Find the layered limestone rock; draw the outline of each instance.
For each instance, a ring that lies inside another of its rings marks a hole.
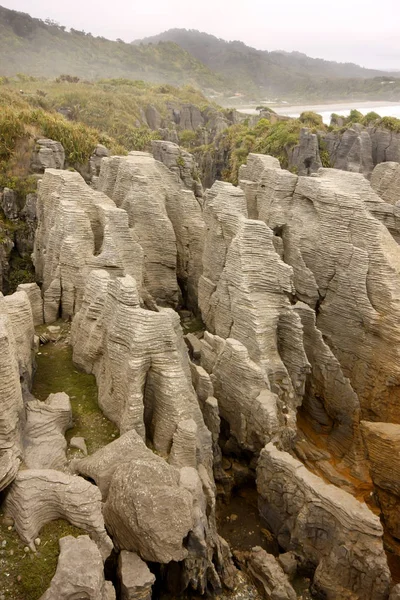
[[[123,208],[128,215],[130,225],[144,251],[144,275],[146,288],[159,305],[175,307],[179,304],[181,292],[178,281],[182,288],[191,309],[197,307],[197,284],[201,269],[201,256],[204,233],[204,223],[202,218],[200,205],[193,193],[188,190],[183,190],[180,183],[167,167],[146,153],[133,152],[127,157],[111,157],[103,160],[97,187],[114,200],[117,206]]]
[[[325,484],[321,479],[311,473],[298,461],[288,454],[277,450],[272,444],[268,444],[261,453],[257,469],[257,485],[260,496],[259,503],[261,513],[266,519],[283,548],[292,550],[307,564],[316,568],[313,583],[314,591],[332,600],[347,598],[378,600],[387,598],[390,584],[390,575],[382,542],[383,530],[378,518],[363,504],[346,492],[334,486]]]
[[[34,149],[31,160],[31,170],[35,173],[44,173],[45,169],[49,168],[54,169],[63,169],[65,161],[65,152],[61,143],[47,138],[42,138],[37,140],[36,140]]]
[[[152,153],[155,159],[165,164],[172,173],[174,173],[178,180],[182,182],[183,186],[194,193],[196,197],[203,197],[203,191],[202,186],[199,180],[197,165],[192,154],[181,149],[178,144],[161,140],[152,140]]]
[[[267,553],[265,550],[258,546],[253,548],[250,552],[244,553],[243,557],[246,569],[258,585],[264,590],[264,597],[279,600],[297,600],[297,595],[290,583],[287,576],[278,562],[273,555]]]
[[[363,421],[361,425],[363,437],[367,448],[371,477],[374,483],[385,525],[390,534],[400,540],[400,478],[399,469],[400,447],[400,425],[389,423],[374,423]]]
[[[82,307],[75,317],[72,328],[73,360],[78,366],[96,375],[99,393],[99,404],[107,416],[116,423],[123,433],[134,428],[142,437],[150,440],[156,450],[165,456],[169,454],[175,430],[179,423],[188,419],[194,419],[197,426],[196,442],[199,461],[211,465],[210,435],[205,426],[191,382],[188,358],[177,313],[169,309],[156,312],[141,309],[135,280],[131,277],[113,279],[104,271],[95,271],[89,276]]]
[[[57,519],[65,519],[73,525],[86,531],[96,543],[104,559],[108,557],[112,549],[112,543],[105,530],[101,502],[101,495],[97,487],[80,477],[68,475],[59,471],[48,469],[27,469],[19,471],[14,481],[8,489],[3,507],[6,515],[12,517],[15,523],[15,528],[21,539],[34,550],[34,541],[44,524]]]
[[[299,177],[275,168],[266,168],[259,181],[257,200],[259,217],[282,238],[285,262],[293,267],[296,296],[317,310],[316,324],[341,366],[359,400],[363,419],[396,422],[400,421],[399,354],[400,329],[398,325],[400,288],[400,249],[384,225],[372,216],[369,210],[370,201],[377,200],[367,181],[359,175],[324,169],[315,177]]]
[[[152,592],[152,586],[155,581],[155,576],[152,574],[147,565],[136,553],[122,551],[119,556],[118,563],[118,575],[120,582],[121,596],[121,600],[151,600]]]
[[[85,598],[85,600],[115,600],[115,591],[111,583],[104,580],[104,567],[102,557],[95,543],[87,536],[82,535],[77,537],[69,536],[59,539],[60,553],[55,574],[47,591],[41,596],[40,600],[73,600],[77,598]]]
[[[90,188],[79,174],[75,172],[47,169],[40,185],[38,196],[38,227],[35,240],[34,259],[37,279],[42,282],[45,322],[53,322],[61,312],[63,318],[69,318],[79,309],[87,276],[94,269],[103,268],[116,275],[130,274],[134,276],[140,289],[142,280],[142,262],[143,250],[136,240],[134,234],[129,228],[128,217],[125,211],[117,208],[112,200],[105,195]]]
[[[361,413],[360,402],[348,379],[344,376],[340,363],[324,340],[321,331],[317,328],[315,311],[305,304],[298,301],[294,308],[299,315],[303,326],[303,334],[304,348],[312,370],[307,376],[304,397],[300,411],[302,416],[311,424],[314,431],[320,436],[327,436],[327,448],[334,457],[341,462],[344,468],[350,468],[354,476],[364,479],[366,474],[363,470],[364,449],[359,428]]]
[[[27,295],[23,292],[19,292],[5,298],[0,292],[0,396],[1,400],[0,413],[0,491],[8,486],[15,477],[22,458],[22,434],[25,420],[24,397],[29,396],[29,389],[32,373],[32,352],[34,331],[31,308]]]
[[[397,162],[383,162],[385,163],[378,164],[373,171],[371,177],[371,186],[378,195],[387,203],[394,205],[400,202],[400,164]]]
[[[289,162],[290,167],[294,167],[299,175],[309,175],[318,171],[322,166],[320,155],[318,135],[310,132],[306,127],[300,130],[299,144],[290,151]]]
[[[66,393],[60,392],[49,396],[46,401],[32,400],[26,404],[26,422],[24,430],[24,464],[31,469],[55,469],[62,470],[66,464],[66,452],[67,444],[64,433],[73,426],[70,400]]]
[[[203,594],[208,582],[218,589],[230,564],[229,554],[223,553],[223,544],[216,533],[215,512],[215,492],[212,474],[212,437],[206,426],[192,385],[188,357],[177,314],[169,308],[156,312],[140,308],[136,282],[129,276],[113,279],[104,271],[93,271],[89,276],[81,310],[75,316],[72,328],[73,360],[77,365],[96,376],[99,392],[99,404],[125,435],[93,456],[74,463],[74,468],[97,481],[105,499],[104,511],[107,527],[119,548],[138,552],[143,559],[164,563],[183,561],[179,579],[184,589],[189,585]],[[144,445],[144,440],[156,451],[157,455]]]
[[[373,145],[371,137],[368,131],[362,125],[354,124],[341,135],[336,132],[331,132],[325,135],[323,140],[329,154],[331,166],[336,169],[360,173],[366,176],[370,175],[374,167],[373,156]]]
[[[230,423],[231,431],[239,443],[251,450],[260,450],[284,424],[294,431],[296,410],[301,401],[309,365],[303,349],[301,321],[291,304],[290,297],[294,293],[292,269],[281,260],[275,248],[273,232],[264,223],[246,218],[247,213],[246,198],[242,191],[228,184],[218,182],[206,193],[204,213],[207,229],[203,259],[203,273],[199,282],[199,304],[208,332],[204,338],[201,364],[211,376],[222,417]],[[255,173],[271,162],[267,157],[257,161],[253,168]],[[249,168],[248,176],[253,176]]]
[[[31,307],[33,320],[33,324],[35,327],[43,324],[43,301],[40,289],[36,283],[27,283],[23,284],[19,284],[17,290],[19,292],[25,292],[28,297]]]

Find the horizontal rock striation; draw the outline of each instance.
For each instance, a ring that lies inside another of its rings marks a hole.
[[[90,188],[79,174],[75,172],[47,169],[39,188],[37,208],[38,214],[38,224],[33,255],[37,278],[42,284],[45,322],[53,322],[61,312],[62,318],[70,318],[79,309],[87,276],[94,269],[103,268],[116,275],[130,274],[135,277],[140,288],[142,281],[142,266],[143,252],[130,229],[126,212],[116,207],[112,200],[105,195]]]
[[[206,193],[204,211],[207,230],[203,258],[203,273],[199,282],[199,304],[204,321],[210,334],[206,334],[203,344],[201,364],[210,375],[223,418],[227,420],[238,442],[249,449],[258,451],[282,426],[295,429],[296,408],[301,402],[306,375],[310,368],[302,343],[302,327],[300,319],[293,309],[290,299],[294,292],[292,269],[282,261],[275,248],[273,231],[261,221],[247,219],[247,205],[244,193],[231,185],[218,182]],[[264,164],[272,164],[266,157],[255,164],[252,171],[262,170]]]
[[[367,181],[359,175],[323,169],[317,177],[299,177],[275,168],[266,168],[259,181],[257,200],[259,217],[282,237],[285,262],[292,266],[297,297],[318,311],[316,324],[338,360],[359,399],[364,419],[399,422],[399,338],[398,313],[400,254],[399,248],[384,225],[372,216],[369,210],[369,203],[376,199]]]
[[[113,199],[117,206],[125,210],[128,215],[130,225],[144,251],[144,275],[146,287],[158,305],[176,307],[181,300],[181,289],[191,308],[197,308],[197,283],[201,270],[201,256],[204,233],[204,224],[201,214],[201,206],[192,191],[182,189],[182,184],[166,166],[148,154],[140,152],[131,152],[128,157],[112,157],[103,159],[97,188]]]
[[[25,419],[24,399],[28,398],[32,372],[33,324],[31,308],[27,295],[23,292],[19,292],[5,298],[0,292],[0,491],[8,486],[15,477],[22,459],[22,436]]]
[[[48,469],[29,469],[20,471],[14,481],[8,489],[4,505],[5,514],[13,518],[15,523],[15,528],[22,540],[34,549],[34,541],[43,526],[47,523],[57,519],[65,519],[73,525],[86,531],[96,543],[104,559],[108,557],[112,549],[112,543],[105,530],[101,504],[101,495],[97,487],[80,477],[66,474],[59,471]]]
[[[294,551],[304,562],[316,568],[313,585],[315,591],[330,599],[350,598],[376,600],[388,598],[390,578],[382,543],[383,530],[378,518],[363,504],[346,492],[334,486],[325,484],[322,480],[308,471],[303,465],[288,454],[277,450],[272,444],[268,444],[261,453],[257,469],[257,483],[260,509],[283,548]]]
[[[26,423],[24,429],[24,464],[31,469],[54,469],[63,470],[67,461],[66,453],[67,443],[64,435],[67,429],[73,427],[70,399],[64,392],[50,394],[46,401],[32,400],[26,403]]]

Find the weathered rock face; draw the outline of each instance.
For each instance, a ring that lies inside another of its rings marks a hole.
[[[5,298],[0,292],[0,396],[1,400],[0,413],[0,490],[6,487],[15,477],[22,458],[22,432],[25,421],[24,398],[28,393],[32,372],[33,322],[28,296],[24,292],[19,292]]]
[[[65,155],[64,149],[61,143],[50,139],[43,138],[37,140],[34,151],[32,154],[31,167],[32,172],[37,173],[44,173],[45,169],[49,168],[54,169],[64,169]]]
[[[318,177],[300,178],[278,169],[266,169],[258,184],[257,201],[259,217],[282,236],[285,261],[292,266],[297,297],[318,310],[316,324],[341,366],[344,376],[348,377],[351,385],[358,397],[364,419],[399,422],[399,416],[398,355],[400,330],[397,324],[398,312],[400,255],[399,248],[388,232],[368,211],[368,201],[376,197],[365,179],[359,175],[330,170],[321,170]]]
[[[103,158],[108,157],[110,153],[108,149],[102,144],[98,144],[92,154],[89,160],[89,172],[91,179],[92,183],[95,183],[96,179],[100,173],[101,163]]]
[[[24,462],[27,467],[33,469],[57,469],[61,470],[65,467],[67,442],[64,436],[66,430],[72,427],[72,417],[69,397],[64,392],[49,395],[45,402],[34,400],[29,401],[26,405],[26,422],[24,430]]]
[[[366,506],[347,493],[334,486],[325,484],[321,479],[312,474],[299,462],[286,453],[276,449],[272,444],[268,444],[261,453],[257,471],[257,484],[260,497],[260,510],[276,535],[281,546],[292,550],[307,563],[316,567],[313,585],[314,589],[329,599],[351,598],[376,600],[388,597],[390,578],[382,543],[382,527],[379,521]]]
[[[115,599],[115,591],[111,583],[104,580],[104,569],[102,557],[95,543],[87,536],[76,537],[68,536],[60,539],[60,555],[58,560],[57,569],[50,586],[40,600],[74,600],[78,598],[85,598],[85,600],[110,600]]]
[[[176,307],[180,301],[181,292],[179,288],[178,281],[183,289],[189,305],[197,307],[197,284],[201,268],[200,259],[204,234],[204,224],[201,214],[201,208],[193,193],[182,189],[181,185],[167,167],[146,153],[133,152],[127,157],[112,157],[103,161],[97,187],[114,200],[117,206],[123,208],[128,215],[129,224],[144,252],[144,277],[146,288],[160,306]]]
[[[371,177],[371,186],[378,195],[388,204],[395,205],[400,201],[400,166],[398,162],[383,162],[385,163],[378,164],[373,171]]]
[[[130,277],[112,279],[105,271],[95,271],[89,277],[81,310],[76,314],[72,329],[72,340],[74,351],[74,362],[83,369],[96,375],[99,391],[99,403],[108,417],[116,423],[122,432],[134,429],[144,438],[151,440],[156,450],[165,456],[169,454],[174,433],[179,422],[193,417],[198,428],[196,436],[200,462],[211,465],[210,435],[204,424],[194,391],[191,385],[187,353],[180,328],[178,315],[169,309],[155,312],[141,308],[135,281]]]
[[[290,302],[290,297],[294,292],[292,270],[280,258],[275,249],[273,232],[262,222],[246,219],[247,209],[244,193],[231,185],[217,182],[206,195],[204,213],[207,229],[203,259],[203,273],[199,282],[199,304],[205,324],[216,337],[207,334],[203,343],[202,365],[211,376],[221,413],[239,442],[249,449],[258,450],[284,425],[295,428],[295,413],[303,394],[305,378],[309,365],[303,349],[301,323]],[[256,403],[258,410],[253,410]]]
[[[78,471],[91,477],[97,482],[106,500],[104,511],[107,527],[119,548],[139,552],[143,559],[164,563],[184,561],[180,578],[184,590],[189,585],[203,593],[210,580],[215,588],[221,585],[214,563],[222,573],[229,564],[229,556],[223,556],[215,524],[215,495],[212,474],[212,439],[203,419],[191,381],[188,358],[177,314],[169,309],[154,312],[141,308],[135,281],[129,276],[113,279],[105,271],[93,271],[89,277],[81,309],[74,318],[72,332],[75,364],[96,375],[99,391],[99,405],[126,435],[95,455],[73,464]],[[145,439],[163,458],[155,454],[144,445]],[[127,461],[121,462],[121,456],[127,456]]]
[[[46,469],[28,469],[20,471],[14,481],[8,489],[4,505],[4,512],[15,520],[15,529],[23,541],[34,548],[34,541],[44,524],[57,519],[64,518],[72,524],[88,532],[90,536],[96,543],[104,559],[108,557],[112,548],[112,543],[105,530],[101,504],[101,495],[97,487],[80,477],[68,475],[56,470]]]
[[[147,565],[136,553],[122,551],[119,556],[118,565],[118,574],[120,582],[121,592],[121,600],[151,600],[151,592],[152,586],[155,581],[155,576],[152,574]]]
[[[19,284],[17,290],[19,292],[25,292],[28,297],[32,312],[33,324],[35,327],[39,325],[43,324],[43,301],[40,289],[36,283],[28,283],[24,284]]]
[[[289,158],[289,165],[295,168],[297,173],[300,175],[309,175],[318,171],[322,166],[319,150],[318,134],[311,133],[307,128],[303,128],[300,133],[299,144],[291,150]]]
[[[193,192],[196,197],[203,197],[203,191],[202,186],[198,179],[197,168],[193,155],[183,150],[176,144],[168,141],[154,140],[152,143],[152,153],[155,159],[165,164],[168,168],[182,183],[185,188]]]
[[[15,192],[11,189],[5,187],[0,194],[0,206],[6,218],[10,220],[14,220],[18,218],[19,214],[19,207],[17,197]]]
[[[347,129],[341,135],[335,132],[331,132],[324,136],[324,142],[328,151],[332,167],[343,170],[362,174],[366,176],[370,175],[374,167],[372,152],[372,140],[369,133],[362,125],[354,124],[351,128]]]
[[[34,259],[37,279],[42,282],[45,322],[53,322],[61,311],[63,318],[71,317],[80,306],[86,279],[92,269],[103,268],[115,274],[130,274],[134,276],[140,288],[142,280],[142,260],[143,250],[136,240],[134,234],[130,229],[126,212],[117,208],[111,199],[87,186],[81,176],[75,172],[47,169],[41,183],[38,196],[38,227],[35,240]]]
[[[253,579],[262,587],[265,597],[277,600],[297,600],[297,595],[290,583],[287,576],[273,555],[269,554],[260,547],[254,547],[250,552],[246,553],[244,557],[246,568]]]
[[[400,540],[400,527],[399,523],[400,511],[400,490],[398,468],[400,452],[400,425],[389,423],[373,423],[363,421],[361,427],[363,436],[367,450],[371,477],[376,487],[376,492],[387,529],[393,537]]]

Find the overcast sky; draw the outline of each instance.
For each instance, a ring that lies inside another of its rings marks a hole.
[[[64,25],[112,39],[121,38],[128,41],[159,33],[173,27],[198,29],[228,40],[238,39],[256,48],[268,50],[281,49],[289,51],[298,50],[311,56],[340,61],[355,62],[367,67],[394,69],[400,70],[400,0],[337,0],[330,2],[326,0],[240,0],[66,0],[62,3],[51,0],[0,0],[3,6],[28,13],[35,17],[53,19]]]

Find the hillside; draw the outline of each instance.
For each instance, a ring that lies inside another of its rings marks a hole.
[[[53,24],[49,24],[25,14],[0,7],[0,75],[11,76],[22,72],[33,76],[56,77],[62,74],[69,74],[92,80],[103,78],[125,78],[177,85],[192,84],[202,89],[225,90],[229,85],[222,76],[214,73],[206,66],[189,53],[171,41],[160,44],[137,46],[116,41],[111,41],[101,37],[93,37],[90,33],[74,30],[66,32],[64,27]]]
[[[342,63],[312,58],[298,52],[262,51],[252,48],[239,41],[227,41],[196,30],[172,29],[158,35],[133,42],[141,47],[149,43],[155,44],[169,41],[177,44],[220,75],[235,82],[237,89],[246,89],[254,94],[266,93],[275,96],[287,96],[292,99],[308,98],[361,97],[396,99],[400,97],[400,80],[394,84],[384,85],[393,78],[386,72],[363,68],[351,63]]]

